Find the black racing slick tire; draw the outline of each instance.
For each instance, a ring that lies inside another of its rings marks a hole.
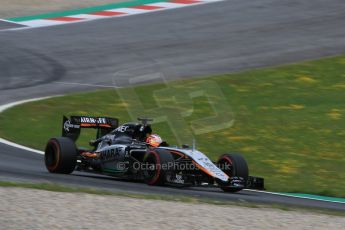
[[[75,143],[71,139],[64,137],[59,137],[57,138],[51,138],[48,142],[45,149],[45,154],[44,158],[46,167],[50,173],[54,173],[69,174],[73,172],[76,166],[77,156],[78,152]]]
[[[147,152],[144,158],[143,163],[143,171],[144,181],[149,185],[163,185],[166,181],[166,177],[174,170],[172,170],[174,159],[170,152],[166,150],[160,149],[152,149]]]
[[[249,173],[249,171],[247,163],[243,156],[240,154],[232,153],[234,154],[225,154],[220,157],[217,162],[219,168],[220,168],[230,177],[242,177],[246,185],[248,179]],[[241,188],[237,188],[229,187],[222,183],[218,183],[221,189],[226,192],[237,192],[241,190],[243,189]]]

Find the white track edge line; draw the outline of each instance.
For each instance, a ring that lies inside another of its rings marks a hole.
[[[245,189],[243,190],[248,191],[262,193],[274,195],[289,197],[304,199],[314,200],[326,202],[337,203],[345,204],[345,202],[341,201],[323,200],[325,199],[310,197],[300,196],[285,194],[275,192],[271,192],[258,190],[249,189]]]
[[[13,24],[21,25],[22,24],[12,21],[11,21],[4,19],[0,19],[0,21],[1,21]]]
[[[45,153],[42,151],[34,149],[21,145],[8,141],[2,138],[0,138],[0,143],[13,147],[24,150],[36,153],[43,155]]]
[[[30,102],[42,100],[47,99],[54,97],[58,97],[62,95],[54,95],[56,96],[43,97],[35,98],[31,99],[23,100],[18,101],[5,104],[0,106],[0,113],[1,113],[8,109],[18,105]],[[43,155],[44,153],[45,152],[35,149],[31,148],[21,145],[15,143],[4,139],[2,138],[0,138],[0,143],[7,145],[24,150],[36,153]]]
[[[128,16],[132,16],[140,14],[145,14],[162,11],[168,10],[172,10],[180,8],[189,7],[219,2],[226,1],[224,0],[199,0],[199,2],[191,4],[180,4],[176,3],[176,5],[182,5],[179,7],[175,7],[150,10],[142,10],[142,12],[123,14],[125,15],[107,16],[99,16],[99,18],[81,18],[82,20],[70,22],[63,22],[55,24],[47,25],[30,25],[31,22],[35,21],[42,21],[49,20],[45,19],[37,19],[29,20],[21,22],[12,22],[19,25],[23,25],[25,27],[17,28],[12,28],[0,30],[0,32],[5,31],[13,31],[31,29],[37,28],[48,27],[64,25],[71,24],[80,23],[98,20],[112,18]],[[112,11],[116,9],[132,9],[129,7],[125,7],[123,8],[118,8],[106,10],[103,11]],[[79,14],[75,15],[68,15],[65,17],[73,17],[78,15]],[[163,2],[156,2],[159,3],[165,3]],[[151,5],[149,4],[143,4],[146,5]],[[27,22],[30,22],[28,25]],[[4,19],[0,19],[5,21]],[[151,3],[154,4],[156,3]],[[138,5],[141,6],[143,5]]]

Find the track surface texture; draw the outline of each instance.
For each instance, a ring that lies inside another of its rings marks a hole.
[[[7,21],[0,20],[0,31],[3,30],[8,29],[21,28],[26,26],[24,26],[20,25],[16,23],[14,23]]]
[[[304,1],[292,0],[263,0],[253,1],[230,0],[222,2],[174,10],[114,19],[109,19],[59,26],[13,31],[0,31],[0,104],[31,98],[78,91],[98,89],[97,85],[112,85],[114,78],[123,78],[125,86],[128,75],[115,73],[140,66],[163,72],[166,79],[170,80],[195,76],[203,76],[287,63],[345,53],[345,2],[341,0],[308,0]],[[165,194],[177,194],[228,200],[241,200],[257,202],[292,204],[345,210],[345,205],[325,202],[299,199],[246,191],[235,194],[226,194],[217,189],[179,189],[147,186],[143,184],[120,181],[106,177],[77,173],[70,175],[50,175],[44,167],[42,156],[0,144],[0,179],[63,183],[67,185],[75,185],[120,191]],[[66,83],[80,83],[94,85],[90,86]],[[130,76],[136,72],[128,70]]]

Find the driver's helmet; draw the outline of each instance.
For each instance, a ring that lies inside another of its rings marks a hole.
[[[151,134],[151,135],[147,137],[146,142],[147,143],[152,147],[157,147],[163,142],[160,136],[156,134]]]

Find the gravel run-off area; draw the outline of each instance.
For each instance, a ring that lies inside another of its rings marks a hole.
[[[0,18],[7,18],[14,17],[25,16],[43,13],[47,13],[57,11],[69,10],[74,9],[88,7],[113,3],[122,2],[127,2],[131,0],[0,0]]]
[[[250,229],[345,229],[345,218],[343,217],[304,211],[288,211],[270,208],[254,208],[235,206],[226,206],[207,204],[200,204],[164,201],[158,200],[149,200],[112,196],[96,195],[81,193],[67,193],[28,189],[1,187],[0,192],[0,229],[126,229]]]

